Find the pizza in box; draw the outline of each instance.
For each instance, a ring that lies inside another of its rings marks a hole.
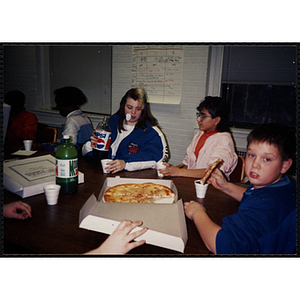
[[[168,200],[168,204],[174,202],[175,198],[175,193],[168,187],[163,185],[149,182],[139,184],[137,183],[132,183],[122,184],[116,185],[107,189],[103,196],[105,202],[128,203],[153,203],[158,202],[162,200]]]

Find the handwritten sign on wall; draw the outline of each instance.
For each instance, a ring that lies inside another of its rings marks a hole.
[[[184,53],[184,46],[168,45],[138,45],[132,47],[132,87],[140,87],[146,90],[150,103],[179,104],[181,99],[183,65]]]

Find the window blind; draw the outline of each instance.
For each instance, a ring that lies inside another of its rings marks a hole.
[[[296,46],[276,45],[277,46],[267,45],[269,46],[245,45],[242,46],[236,45],[224,47],[224,55],[222,75],[222,83],[239,83],[262,84],[273,84],[294,85],[296,81],[296,58],[297,50]]]

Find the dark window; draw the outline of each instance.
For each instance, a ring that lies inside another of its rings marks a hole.
[[[104,114],[111,114],[111,97],[112,47],[107,45],[102,45],[65,45],[49,46],[50,68],[51,105],[55,107],[54,97],[53,93],[55,89],[65,86],[75,86],[82,90],[87,97],[88,101],[81,108],[84,112]]]
[[[232,127],[248,128],[251,129],[258,124],[274,122],[284,124],[291,127],[295,127],[296,123],[296,46],[225,46],[222,77],[222,96],[230,106],[230,115],[229,120]]]

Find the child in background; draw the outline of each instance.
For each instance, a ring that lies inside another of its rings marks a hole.
[[[86,97],[80,89],[70,86],[60,88],[54,91],[56,106],[59,110],[61,116],[66,117],[66,121],[63,127],[62,135],[69,135],[72,143],[76,146],[77,150],[81,153],[81,149],[84,144],[89,141],[93,131],[93,127],[90,121],[86,115],[80,110],[80,106],[86,103],[87,101]]]
[[[4,102],[11,106],[10,115],[6,136],[5,143],[5,148],[10,148],[15,150],[23,147],[23,140],[33,140],[34,147],[36,143],[36,137],[38,126],[38,122],[37,118],[33,113],[26,111],[25,106],[25,102],[26,98],[23,92],[16,90],[14,90],[9,92],[5,95]]]
[[[199,132],[194,137],[191,143],[187,148],[185,157],[183,161],[183,168],[177,167],[166,164],[167,168],[159,170],[165,176],[177,176],[198,178],[202,178],[207,168],[216,160],[220,158],[225,162],[220,167],[227,179],[234,170],[237,164],[238,159],[235,150],[234,145],[229,128],[226,121],[227,117],[227,109],[221,97],[212,97],[208,96],[201,102],[197,108],[197,120],[199,128]]]
[[[222,227],[218,226],[209,218],[205,208],[197,202],[192,201],[184,203],[185,212],[187,217],[193,220],[207,248],[215,254],[296,254],[296,186],[285,174],[292,164],[295,154],[295,135],[284,126],[275,124],[264,124],[253,130],[247,138],[247,152],[245,162],[245,172],[251,184],[247,189],[227,181],[219,170],[215,170],[208,181],[216,188],[221,190],[241,202],[237,213],[226,217],[222,221]]]

